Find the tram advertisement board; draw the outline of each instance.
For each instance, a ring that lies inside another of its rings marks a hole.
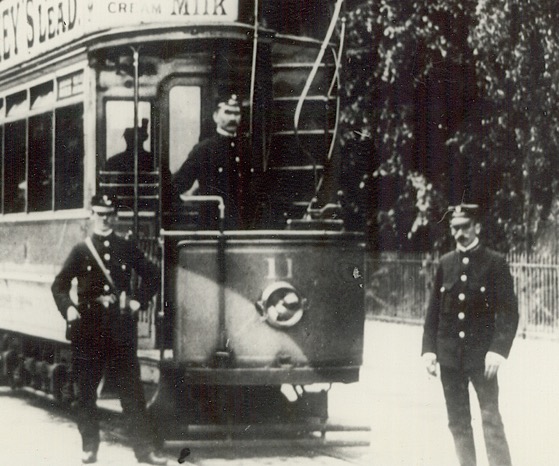
[[[237,20],[238,10],[238,0],[130,0],[126,1],[110,0],[89,0],[88,5],[88,19],[92,28],[103,28],[108,25],[119,26],[134,25],[140,23],[156,23],[161,22],[174,23],[228,22]]]
[[[129,27],[150,23],[155,24],[192,24],[236,21],[238,16],[238,0],[0,0],[0,72],[62,46],[91,33],[112,28]]]
[[[81,35],[80,27],[79,0],[5,0],[0,2],[0,72],[37,56],[60,45],[67,43]]]

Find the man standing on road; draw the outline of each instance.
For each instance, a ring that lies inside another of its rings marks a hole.
[[[472,382],[480,404],[484,436],[489,464],[493,466],[511,466],[511,458],[499,409],[497,372],[502,362],[508,357],[518,325],[518,305],[509,268],[504,257],[480,244],[479,237],[481,226],[477,218],[478,206],[473,204],[462,204],[451,209],[450,229],[458,248],[443,256],[438,267],[425,321],[422,350],[423,359],[429,374],[436,376],[438,362],[447,409],[450,430],[454,438],[457,455],[461,466],[476,466],[476,455],[472,428],[468,386]]]
[[[58,308],[69,325],[68,337],[71,341],[73,377],[76,388],[78,428],[82,438],[82,464],[96,463],[100,439],[99,421],[96,407],[97,389],[108,362],[114,363],[117,380],[117,385],[124,415],[128,420],[135,454],[139,462],[157,465],[168,464],[165,459],[155,454],[157,439],[155,427],[149,422],[136,351],[136,330],[137,313],[141,307],[145,309],[149,300],[157,292],[159,285],[159,271],[134,244],[116,235],[111,228],[116,206],[115,199],[108,196],[93,196],[92,203],[93,234],[84,241],[74,246],[52,286],[53,295]],[[133,269],[142,279],[142,286],[135,295],[131,295],[131,273]],[[70,295],[73,278],[77,280],[78,303],[74,303]]]

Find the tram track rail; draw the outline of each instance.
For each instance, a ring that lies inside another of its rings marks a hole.
[[[364,465],[363,459],[369,452],[369,442],[363,438],[363,434],[370,434],[370,431],[362,432],[356,430],[356,426],[338,426],[340,430],[328,431],[325,438],[297,438],[293,437],[275,438],[209,438],[205,440],[200,437],[203,431],[219,432],[218,426],[204,429],[201,425],[192,431],[198,433],[198,437],[168,441],[163,444],[162,452],[172,464],[180,458],[186,458],[192,464],[200,465],[211,464],[216,461],[223,461],[234,466],[241,466],[287,464],[327,466],[336,465]],[[74,423],[75,413],[71,405],[63,405],[56,401],[53,396],[28,387],[23,387],[13,390],[5,388],[5,395],[19,398],[31,406],[48,412],[56,423]],[[110,403],[100,407],[101,436],[103,442],[130,447],[132,443],[126,431],[124,419],[118,410],[106,408]],[[342,439],[336,437],[343,434],[349,436]],[[241,430],[241,426],[236,426],[236,430]],[[255,427],[251,426],[249,431]]]
[[[369,447],[370,443],[370,426],[357,424],[326,422],[309,422],[307,423],[278,423],[217,425],[203,424],[187,426],[184,437],[164,440],[164,449],[179,450],[186,447],[204,449],[208,448],[213,450],[262,448],[297,449],[303,453],[309,448],[339,459],[345,459],[331,448]],[[100,398],[98,402],[101,426],[107,438],[127,444],[130,442],[118,400],[111,398]],[[68,420],[74,420],[74,410],[71,405],[59,403],[52,395],[30,387],[21,387],[12,391],[13,396],[18,396],[27,400],[32,400],[35,405]]]

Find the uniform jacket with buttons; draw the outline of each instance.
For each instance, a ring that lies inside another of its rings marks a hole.
[[[114,232],[107,236],[92,235],[92,241],[111,277],[117,290],[112,288],[86,244],[82,242],[74,246],[53,283],[51,288],[55,302],[64,319],[70,306],[76,306],[80,313],[86,313],[89,306],[98,306],[95,299],[100,296],[112,294],[119,294],[123,291],[140,302],[144,310],[149,300],[158,291],[160,280],[158,267],[146,259],[143,253],[131,242],[118,236]],[[135,296],[131,296],[131,279],[132,269],[141,277],[141,285],[137,291]],[[78,303],[73,302],[70,295],[73,278],[77,278],[77,287]]]
[[[174,190],[180,194],[191,188],[198,179],[200,195],[218,195],[223,197],[225,205],[226,228],[240,228],[249,215],[251,198],[251,181],[252,177],[251,158],[247,143],[241,138],[232,138],[216,133],[213,137],[206,139],[195,146],[184,163],[174,176],[172,182]],[[203,221],[207,223],[210,209],[205,207],[202,213]],[[212,217],[216,216],[216,210],[212,207]]]
[[[465,252],[454,251],[444,255],[441,259],[436,273],[434,285],[427,311],[424,327],[422,353],[432,352],[436,354],[439,363],[444,366],[467,369],[484,366],[485,355],[489,351],[508,357],[517,328],[519,317],[517,300],[509,268],[504,257],[481,245],[471,251]]]

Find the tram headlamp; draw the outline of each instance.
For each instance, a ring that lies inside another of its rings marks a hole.
[[[277,328],[290,328],[297,324],[301,319],[307,307],[307,300],[301,296],[299,292],[290,284],[286,282],[276,282],[265,288],[262,294],[262,298],[256,303],[256,307],[263,319],[271,326]]]

